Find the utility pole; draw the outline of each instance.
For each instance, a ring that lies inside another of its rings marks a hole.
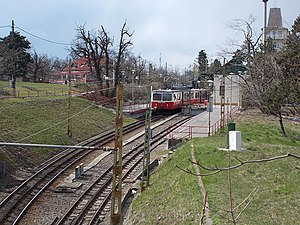
[[[225,80],[226,72],[225,63],[225,59],[224,57],[223,68],[224,66],[223,70],[223,74],[220,80],[220,94],[219,92],[221,102],[220,105],[221,109],[220,112],[221,114],[220,113],[220,118],[221,126],[220,124],[221,129],[224,129],[225,125],[225,120],[224,116],[225,108]]]
[[[69,59],[69,63],[68,80],[68,111],[67,115],[68,113],[67,126],[67,133],[68,137],[72,138],[72,128],[70,116],[71,114],[71,97],[72,93],[71,86],[71,59]]]
[[[149,174],[150,164],[150,156],[151,138],[152,134],[151,127],[151,94],[152,90],[151,81],[151,76],[152,64],[149,65],[148,82],[148,93],[146,105],[145,125],[145,137],[144,148],[143,165],[143,169],[141,187],[141,191],[142,191],[147,187],[149,186],[149,180],[150,172]]]
[[[267,4],[268,0],[262,0],[264,3],[264,21],[263,36],[263,44],[265,45],[266,38],[266,34],[267,20]]]
[[[162,63],[161,65],[162,61],[161,53],[160,52],[159,64],[159,68],[161,71],[162,65]]]
[[[117,79],[118,82],[116,86],[116,108],[115,131],[115,146],[113,152],[113,175],[112,184],[111,207],[111,225],[122,225],[122,211],[121,213],[122,208],[121,204],[122,196],[122,149],[123,143],[122,139],[123,131],[123,85],[120,81],[119,74],[115,74],[118,76]]]
[[[263,46],[264,50],[263,51],[265,55],[266,52],[266,35],[267,19],[267,4],[268,0],[262,0],[264,3],[264,20],[263,37]],[[265,86],[264,82],[265,78],[263,77],[265,77],[266,57],[264,57],[264,64],[262,78],[262,88],[263,92],[265,90]]]
[[[134,104],[134,93],[135,79],[135,71],[133,68],[132,73],[131,88],[131,92],[132,104]]]
[[[11,87],[13,90],[13,96],[16,97],[16,53],[15,36],[15,27],[14,20],[12,20],[12,27],[11,25],[12,31],[12,49],[13,65],[13,71],[11,83]]]

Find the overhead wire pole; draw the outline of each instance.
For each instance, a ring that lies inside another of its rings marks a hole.
[[[141,191],[142,191],[147,187],[149,186],[150,180],[150,175],[149,171],[150,167],[150,156],[151,138],[152,134],[151,127],[151,94],[152,90],[151,81],[151,76],[152,64],[149,65],[148,82],[148,91],[146,103],[145,122],[145,133],[144,148],[143,165],[143,169],[141,187]]]
[[[12,26],[11,24],[12,32],[12,47],[13,63],[13,71],[11,83],[11,86],[13,90],[13,96],[16,97],[16,52],[17,50],[15,42],[15,24],[13,19],[12,22]]]
[[[72,128],[70,115],[71,113],[71,97],[72,93],[71,86],[71,58],[69,61],[69,65],[68,82],[68,111],[67,115],[68,113],[67,126],[67,134],[71,139],[72,135]]]
[[[264,4],[264,19],[263,36],[263,52],[265,55],[266,51],[266,40],[267,42],[266,38],[267,22],[267,4],[268,0],[262,0]],[[264,56],[264,63],[262,78],[262,88],[263,92],[265,90],[265,86],[264,84],[266,68],[265,67],[266,63],[266,59]]]
[[[266,33],[267,19],[267,4],[268,0],[262,0],[264,4],[264,20],[263,35],[263,44],[265,44],[266,40]]]
[[[113,175],[112,184],[111,207],[111,225],[122,225],[122,220],[121,216],[122,216],[121,210],[122,208],[121,204],[122,194],[122,149],[123,143],[122,139],[123,131],[123,85],[120,81],[118,78],[118,82],[116,86],[116,108],[115,131],[115,146],[113,152]]]
[[[222,77],[220,81],[220,101],[221,99],[220,108],[221,106],[220,113],[221,113],[220,116],[221,116],[220,119],[221,125],[220,125],[222,130],[224,130],[225,124],[225,115],[224,117],[225,111],[225,78],[226,74],[224,73],[226,73],[225,64],[225,59],[224,57],[223,69],[223,73]]]

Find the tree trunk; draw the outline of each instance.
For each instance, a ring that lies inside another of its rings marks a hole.
[[[282,114],[283,113],[279,112],[279,120],[282,133],[284,137],[288,137],[287,136],[284,126],[283,121]]]

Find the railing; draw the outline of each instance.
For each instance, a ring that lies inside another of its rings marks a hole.
[[[65,89],[59,89],[57,90],[19,90],[15,91],[15,95],[13,91],[6,92],[8,93],[6,94],[0,94],[0,98],[28,98],[33,97],[52,96],[61,96],[68,95],[69,91]],[[73,90],[72,89],[71,94],[78,94],[81,92]]]
[[[209,126],[198,126],[190,125],[182,126],[181,125],[180,130],[173,131],[171,136],[174,138],[175,134],[180,134],[180,138],[186,138],[190,139],[196,136],[201,137],[201,136],[204,137],[212,135],[215,135],[221,127],[221,121],[220,119],[212,125],[209,130]],[[226,113],[224,116],[224,123],[227,124],[234,116],[237,112],[238,111],[238,107],[234,107],[231,111]]]
[[[227,112],[224,116],[224,124],[226,125],[234,116],[239,110],[239,108],[237,107],[235,107],[230,110],[232,111]],[[217,132],[221,127],[221,120],[219,120],[214,124],[212,125],[210,131],[211,131],[209,135],[213,135],[217,133]]]
[[[200,126],[188,125],[186,126],[182,126],[180,127],[180,131],[175,131],[173,132],[174,134],[179,133],[181,138],[188,138],[190,139],[194,137],[192,136],[207,136],[208,134],[208,126]]]
[[[139,100],[138,101],[130,102],[124,102],[123,107],[124,105],[124,112],[128,112],[130,113],[145,109],[146,109],[146,105],[145,101]]]

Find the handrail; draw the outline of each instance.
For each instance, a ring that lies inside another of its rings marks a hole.
[[[219,118],[214,124],[210,126],[210,130],[208,126],[202,126],[188,125],[184,125],[180,127],[182,128],[179,133],[179,131],[175,131],[171,132],[174,134],[175,133],[187,134],[189,135],[184,135],[183,138],[187,137],[191,138],[196,134],[203,134],[209,136],[209,130],[211,131],[210,135],[215,135],[220,128],[221,126],[221,121]],[[237,113],[238,109],[238,107],[234,107],[231,111],[232,112],[227,112],[225,115],[225,123],[227,124],[233,116]],[[195,131],[196,128],[199,131]],[[205,132],[202,132],[202,130],[205,130]]]

